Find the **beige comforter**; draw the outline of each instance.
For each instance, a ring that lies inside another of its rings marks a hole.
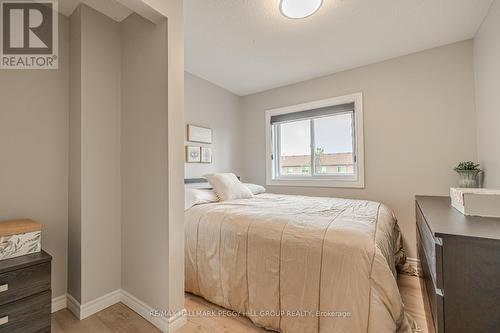
[[[266,194],[261,194],[253,198],[194,206],[185,212],[186,234],[186,291],[199,295],[216,304],[246,315],[256,324],[265,328],[286,333],[387,332],[412,332],[413,321],[405,314],[395,277],[395,267],[400,259],[401,239],[395,218],[389,209],[380,203],[354,200]]]

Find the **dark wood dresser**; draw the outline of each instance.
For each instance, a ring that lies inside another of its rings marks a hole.
[[[26,255],[10,259],[0,261],[0,333],[18,333],[51,332],[51,263],[52,257],[44,251],[39,253]]]
[[[417,233],[417,246],[422,266],[426,289],[429,299],[435,328],[437,333],[487,333],[500,332],[500,219],[464,216],[450,205],[450,197],[416,196]]]

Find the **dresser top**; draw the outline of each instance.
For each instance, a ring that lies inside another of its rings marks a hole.
[[[41,252],[37,253],[29,254],[13,258],[2,260],[0,260],[0,274],[3,273],[35,265],[51,261],[52,257],[49,254],[42,250]]]
[[[450,197],[442,196],[416,196],[416,200],[421,211],[434,235],[438,237],[442,237],[447,235],[458,236],[483,238],[500,240],[500,218],[491,218],[471,216],[466,216],[451,206],[451,201]]]

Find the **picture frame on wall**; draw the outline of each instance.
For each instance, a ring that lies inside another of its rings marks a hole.
[[[200,163],[201,161],[201,147],[197,146],[186,146],[186,162],[189,163]]]
[[[201,163],[205,163],[209,164],[212,163],[212,148],[206,147],[201,147]]]
[[[187,141],[192,142],[211,144],[213,143],[213,132],[211,128],[207,128],[190,124],[188,124],[187,127]]]

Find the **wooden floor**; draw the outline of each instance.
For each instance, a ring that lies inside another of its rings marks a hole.
[[[398,285],[406,310],[417,322],[423,333],[435,333],[434,327],[432,321],[429,302],[425,292],[425,285],[423,279],[404,275],[399,275],[398,280]]]
[[[123,304],[118,303],[86,319],[79,321],[66,309],[57,312],[52,315],[52,333],[119,333],[153,333],[161,332],[144,319]],[[186,325],[176,332],[181,333],[257,333],[270,332],[254,326],[248,319],[241,317],[189,317]],[[409,314],[413,316],[418,323],[424,333],[435,333],[429,320],[430,316],[428,300],[423,297],[421,279],[415,277],[399,276],[398,283],[405,306]],[[214,310],[222,309],[198,297],[186,294],[186,307],[189,312],[194,312]]]

